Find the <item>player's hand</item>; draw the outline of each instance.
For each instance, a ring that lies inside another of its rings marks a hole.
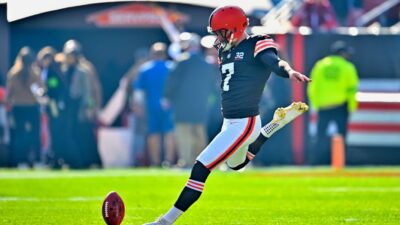
[[[292,81],[303,82],[312,82],[310,81],[312,80],[303,74],[299,72],[294,70],[290,70],[289,73],[289,79],[294,80]]]

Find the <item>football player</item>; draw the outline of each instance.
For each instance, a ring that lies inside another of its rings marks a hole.
[[[200,196],[203,190],[205,181],[212,170],[225,161],[229,167],[235,170],[241,169],[254,158],[263,143],[275,132],[309,108],[303,103],[295,103],[285,108],[280,108],[275,112],[273,120],[262,128],[259,113],[259,102],[266,82],[272,71],[282,77],[301,82],[310,82],[309,78],[293,69],[288,63],[280,59],[277,54],[277,46],[269,36],[249,36],[245,31],[248,25],[248,19],[241,8],[234,6],[225,6],[214,9],[209,19],[209,32],[216,35],[215,46],[218,50],[219,66],[221,74],[222,108],[224,119],[221,131],[211,142],[197,158],[188,181],[174,205],[169,211],[154,222],[146,225],[169,225],[174,223]]]

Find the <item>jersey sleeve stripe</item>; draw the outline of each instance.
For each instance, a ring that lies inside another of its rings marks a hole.
[[[278,50],[277,45],[273,43],[271,44],[265,44],[262,46],[261,46],[255,50],[254,55],[254,57],[256,57],[258,53],[262,52],[262,51],[270,48],[274,48],[274,49]]]
[[[273,48],[277,50],[278,48],[274,41],[271,39],[263,39],[265,40],[260,40],[256,43],[254,53],[254,57],[256,57],[258,53],[269,48]]]
[[[272,40],[260,40],[262,41],[258,41],[255,46],[255,50],[256,49],[260,46],[264,44],[270,43],[274,43],[274,41]]]
[[[256,46],[256,47],[261,44],[266,43],[273,43],[275,42],[271,39],[265,39],[267,40],[263,40],[257,41]]]
[[[260,46],[264,45],[265,44],[274,44],[276,43],[272,40],[260,40],[262,41],[258,41],[255,46],[255,49]]]
[[[277,48],[277,45],[274,43],[263,43],[263,44],[256,46],[255,51],[259,51],[259,50],[264,48],[266,46],[272,46],[276,48]]]

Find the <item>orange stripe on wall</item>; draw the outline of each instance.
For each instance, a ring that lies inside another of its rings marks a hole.
[[[292,131],[294,160],[295,164],[299,165],[304,163],[304,116],[301,116],[293,121],[293,127]],[[293,39],[293,53],[292,64],[295,70],[304,73],[304,56],[305,58],[304,49],[304,37],[299,34],[294,34]],[[292,82],[292,97],[293,101],[305,101],[304,90],[304,84],[302,83]]]
[[[287,60],[286,56],[288,55],[287,50],[286,35],[281,34],[277,34],[274,38],[275,39],[275,43],[279,44],[278,45],[279,51],[281,53],[283,53],[284,57],[281,57],[285,60]]]

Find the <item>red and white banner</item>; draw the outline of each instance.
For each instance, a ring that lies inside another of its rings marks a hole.
[[[400,146],[400,93],[379,93],[373,92],[367,93],[359,92],[357,95],[357,99],[359,103],[359,108],[351,116],[348,129],[347,144],[351,146],[364,146],[389,147]],[[311,133],[315,133],[316,131],[317,116],[312,112],[309,126]]]
[[[160,7],[152,5],[146,4],[136,3],[133,3],[113,8],[100,12],[92,14],[87,17],[87,22],[93,23],[97,26],[102,27],[162,27],[161,15],[165,16],[173,23],[184,23],[189,21],[189,17],[182,13],[174,11],[166,10]]]
[[[358,93],[359,108],[356,113],[353,114],[349,125],[349,133],[347,139],[349,145],[360,146],[400,146],[400,93]]]

